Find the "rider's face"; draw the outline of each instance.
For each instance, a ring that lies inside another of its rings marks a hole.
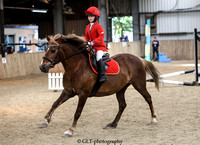
[[[94,22],[95,18],[95,16],[90,16],[89,14],[88,19],[90,23]]]

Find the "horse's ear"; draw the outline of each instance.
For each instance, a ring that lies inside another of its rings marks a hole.
[[[46,36],[47,41],[49,42],[50,40],[50,36]]]
[[[61,34],[57,34],[54,36],[54,40],[59,44],[61,43],[62,39],[62,35]]]

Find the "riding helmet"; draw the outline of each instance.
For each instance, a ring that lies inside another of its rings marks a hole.
[[[92,15],[96,16],[100,18],[100,13],[99,9],[93,6],[89,8],[85,11],[86,16],[87,15]]]

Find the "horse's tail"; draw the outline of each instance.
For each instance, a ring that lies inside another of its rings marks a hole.
[[[155,82],[155,86],[159,91],[159,83],[160,73],[156,67],[150,62],[145,60],[146,59],[141,59],[144,65],[146,72],[152,76],[153,80]]]

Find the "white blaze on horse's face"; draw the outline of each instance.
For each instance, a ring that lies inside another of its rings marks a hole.
[[[43,60],[42,58],[41,65],[43,64]]]
[[[48,47],[46,51],[47,53],[49,51],[50,47]],[[44,59],[42,59],[41,64],[42,65],[44,61]]]
[[[50,48],[51,47],[47,48],[47,52],[48,52]]]

